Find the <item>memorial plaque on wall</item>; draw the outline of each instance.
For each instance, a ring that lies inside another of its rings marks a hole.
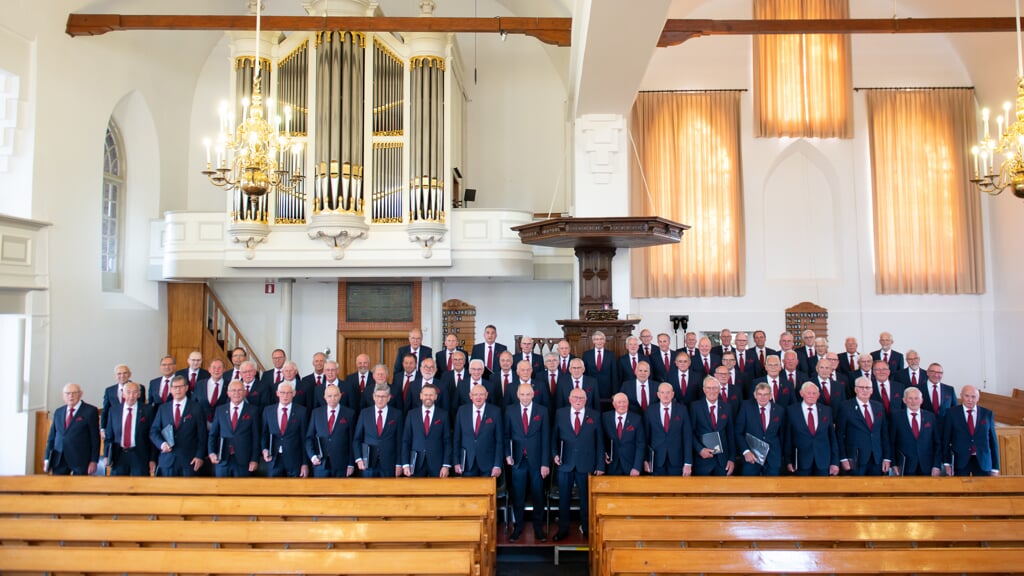
[[[442,326],[444,335],[455,334],[459,342],[459,347],[469,353],[475,343],[475,327],[476,307],[460,300],[452,299],[444,302],[442,306]]]
[[[794,335],[794,346],[808,345],[802,342],[802,332],[808,329],[813,330],[816,336],[828,338],[828,310],[809,302],[803,302],[785,310],[785,320],[786,330]],[[808,344],[813,345],[813,342]]]
[[[390,284],[348,283],[346,287],[346,308],[345,322],[412,322],[414,318],[413,303],[413,287],[412,283],[404,284]]]

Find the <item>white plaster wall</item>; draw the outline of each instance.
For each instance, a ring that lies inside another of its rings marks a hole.
[[[549,337],[559,336],[562,332],[555,320],[572,318],[571,283],[554,281],[549,282],[533,281],[521,282],[460,281],[444,283],[442,302],[455,297],[477,307],[475,342],[482,342],[484,326],[494,324],[498,330],[498,341],[514,349],[515,334]]]

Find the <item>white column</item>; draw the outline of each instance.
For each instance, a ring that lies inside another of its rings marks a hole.
[[[286,278],[277,280],[280,290],[280,312],[279,335],[279,345],[291,359],[293,354],[292,343],[293,313],[293,291],[294,279]]]
[[[431,325],[433,329],[431,332],[431,346],[435,351],[440,350],[443,346],[444,335],[442,330],[443,286],[443,279],[439,278],[434,278],[430,280],[431,294],[430,303],[431,301],[430,314]]]

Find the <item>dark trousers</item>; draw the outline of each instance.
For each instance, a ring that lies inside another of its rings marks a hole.
[[[566,472],[558,471],[559,507],[559,532],[568,530],[570,522],[570,512],[572,497],[572,490],[574,483],[578,490],[580,503],[580,523],[584,532],[588,532],[588,484],[589,474],[574,470]]]
[[[216,477],[250,477],[251,475],[248,469],[248,462],[244,462],[235,455],[228,455],[225,460],[221,460],[215,467],[215,471]]]
[[[543,479],[540,472],[540,465],[533,469],[529,464],[525,456],[517,467],[513,467],[511,474],[511,480],[514,516],[517,526],[522,526],[525,514],[526,493],[530,493],[534,512],[533,517],[534,528],[540,529],[542,525],[542,511],[545,505]]]
[[[51,464],[50,468],[53,475],[88,475],[88,467],[70,466],[64,458],[62,453],[54,451],[51,460]]]
[[[110,468],[110,472],[111,476],[149,476],[149,455],[147,451],[138,447],[134,447],[126,450],[114,445],[112,457],[113,461]]]

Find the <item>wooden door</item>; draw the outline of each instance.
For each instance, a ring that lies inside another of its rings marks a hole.
[[[398,348],[408,344],[408,332],[382,331],[338,331],[338,352],[339,374],[342,378],[356,370],[356,357],[360,354],[367,354],[370,358],[371,368],[377,364],[384,364],[388,369],[389,380],[393,376],[391,372],[396,358]]]

